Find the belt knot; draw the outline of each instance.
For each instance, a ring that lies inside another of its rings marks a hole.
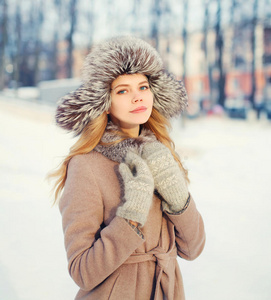
[[[172,257],[169,252],[161,252],[164,251],[161,247],[162,250],[156,251],[158,250],[154,251],[153,255],[156,261],[158,266],[164,270],[168,267],[169,262]]]

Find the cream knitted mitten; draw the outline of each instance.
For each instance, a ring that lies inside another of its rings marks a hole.
[[[166,201],[162,201],[162,205],[163,209],[169,212],[177,212],[181,211],[184,207],[188,198],[189,194],[185,177],[184,172],[180,168],[178,164],[175,160],[170,151],[166,146],[159,142],[153,142],[145,145],[142,152],[142,157],[147,163],[152,173],[154,179],[154,183],[157,190],[162,197]]]
[[[125,201],[123,205],[118,208],[116,215],[135,222],[139,223],[139,226],[144,226],[151,206],[152,202],[154,187],[154,183],[153,178],[148,166],[144,160],[139,156],[133,152],[129,151],[125,158],[125,162],[119,165],[119,171],[124,183],[124,197]]]

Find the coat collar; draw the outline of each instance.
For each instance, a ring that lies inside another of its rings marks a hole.
[[[157,140],[153,132],[147,129],[143,128],[142,129],[139,136],[136,138],[128,138],[116,143],[112,144],[110,143],[120,140],[121,137],[117,134],[120,130],[118,126],[109,121],[107,125],[106,129],[100,143],[93,149],[102,154],[111,160],[121,163],[124,159],[128,151],[129,150],[133,151],[138,154],[141,155],[144,144],[151,142],[153,142]]]

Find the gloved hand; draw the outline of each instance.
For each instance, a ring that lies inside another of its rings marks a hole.
[[[175,160],[170,151],[166,146],[161,143],[157,141],[158,142],[148,143],[143,147],[142,153],[142,157],[147,163],[152,173],[154,180],[155,187],[164,200],[162,203],[163,210],[170,212],[177,212],[181,211],[184,207],[189,196],[187,185],[184,172],[180,168],[178,164]]]
[[[139,223],[139,226],[144,226],[152,203],[154,188],[154,183],[152,175],[150,170],[145,161],[139,156],[133,152],[129,151],[125,158],[125,162],[119,165],[119,172],[122,177],[124,184],[124,197],[125,201],[123,205],[118,208],[116,214],[117,215],[126,219]]]

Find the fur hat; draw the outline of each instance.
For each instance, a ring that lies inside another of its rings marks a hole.
[[[110,96],[111,84],[119,75],[140,73],[147,76],[151,90],[154,96],[154,107],[163,115],[167,118],[177,115],[185,109],[187,105],[187,95],[182,82],[176,80],[172,75],[167,73],[163,68],[162,61],[157,51],[150,45],[141,39],[133,37],[121,37],[111,39],[94,47],[85,60],[82,71],[82,85],[76,90],[63,97],[59,100],[56,115],[56,121],[59,126],[70,131],[73,131],[76,135],[80,134],[86,125],[105,111],[108,111],[111,105],[111,98]]]

